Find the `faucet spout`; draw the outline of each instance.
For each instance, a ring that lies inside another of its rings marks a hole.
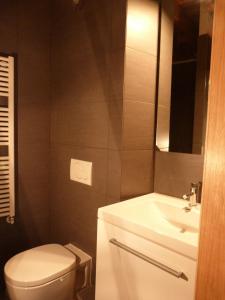
[[[190,201],[189,202],[188,206],[191,207],[195,206],[199,203],[201,202],[201,191],[202,183],[200,182],[196,183],[191,183],[191,187],[190,192],[191,193],[183,195],[183,199],[186,200]]]

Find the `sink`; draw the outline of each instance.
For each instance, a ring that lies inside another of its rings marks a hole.
[[[195,206],[188,213],[184,209],[188,203],[181,199],[155,193],[135,198],[108,206],[98,209],[98,217],[103,220],[134,233],[145,238],[153,241],[163,246],[171,249],[196,260],[197,256],[200,216],[200,205]]]
[[[183,209],[186,205],[187,207],[187,203],[180,205],[174,199],[167,202],[164,202],[156,199],[151,201],[142,201],[142,203],[137,203],[133,208],[129,207],[127,212],[130,213],[130,217],[137,220],[141,223],[147,226],[153,227],[166,232],[171,231],[178,231],[182,233],[187,232],[193,232],[197,233],[199,225],[199,211],[194,208],[191,211],[187,212]]]
[[[168,225],[172,225],[171,230],[173,227],[176,231],[177,229],[181,232],[186,232],[188,231],[197,233],[199,229],[199,207],[195,208],[194,206],[191,211],[187,212],[184,208],[182,203],[182,209],[179,205],[174,205],[158,201],[153,201],[152,203],[155,208],[155,209],[166,222],[168,227]],[[185,208],[187,205],[186,203]]]

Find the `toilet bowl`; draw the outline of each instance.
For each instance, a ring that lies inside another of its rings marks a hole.
[[[49,244],[37,247],[36,247],[18,254],[11,258],[6,264],[4,269],[6,286],[10,300],[72,300],[74,296],[75,278],[76,256],[63,246],[58,244]]]

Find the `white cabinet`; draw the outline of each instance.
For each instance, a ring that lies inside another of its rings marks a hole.
[[[99,219],[98,224],[97,253],[96,290],[96,295],[95,300],[190,300],[194,299],[194,294],[196,267],[196,261],[156,244],[152,242]],[[125,250],[109,242],[113,239],[125,246]],[[144,259],[147,257],[154,262],[158,262],[160,266],[156,266]],[[177,278],[178,272],[183,272],[186,278]],[[165,267],[166,271],[160,267]]]

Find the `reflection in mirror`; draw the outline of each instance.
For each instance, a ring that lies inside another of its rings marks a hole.
[[[208,94],[208,90],[210,63],[213,16],[213,0],[173,0],[162,0],[161,19],[161,24],[159,40],[159,63],[157,124],[156,139],[156,148],[161,151],[202,154],[204,150]]]

